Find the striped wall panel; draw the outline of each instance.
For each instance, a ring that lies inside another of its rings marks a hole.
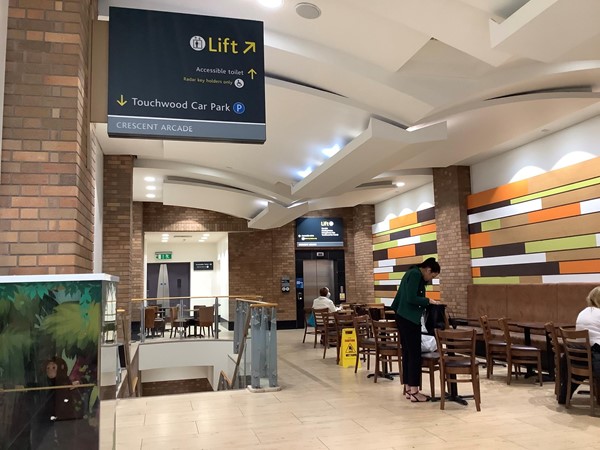
[[[372,225],[373,234],[374,286],[376,301],[390,304],[394,297],[404,273],[410,266],[420,263],[425,259],[432,256],[437,258],[437,248],[435,214],[435,207],[412,213]],[[439,280],[435,279],[433,285],[427,286],[427,296],[436,299],[440,298]]]
[[[498,284],[584,282],[600,282],[600,176],[600,157],[591,160],[469,196],[467,200],[473,283],[478,284]]]

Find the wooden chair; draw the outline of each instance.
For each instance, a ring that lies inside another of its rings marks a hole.
[[[600,378],[594,379],[593,375],[592,356],[588,330],[569,330],[561,327],[560,331],[566,356],[568,373],[567,376],[567,386],[566,407],[570,409],[571,401],[572,384],[585,384],[589,386],[590,398],[591,415],[595,415],[595,403],[600,401]]]
[[[381,366],[381,373],[388,378],[391,372],[393,363],[397,362],[399,369],[399,378],[402,383],[402,350],[399,331],[398,330],[395,321],[390,321],[383,320],[372,322],[375,341],[375,347],[376,363],[374,377],[374,381],[376,384],[380,368]]]
[[[367,368],[368,371],[370,368],[370,356],[375,353],[376,346],[373,334],[370,320],[368,315],[353,316],[353,324],[356,332],[357,340],[357,354],[355,368],[355,373],[357,373],[359,358],[361,354],[365,360],[366,358]]]
[[[483,332],[486,350],[486,356],[487,376],[488,380],[493,374],[494,359],[506,360],[506,341],[497,336],[493,336],[491,328],[489,323],[489,319],[487,315],[480,316],[480,322]]]
[[[345,311],[337,311],[333,314],[337,336],[337,363],[339,363],[341,347],[342,334],[343,328],[354,328],[353,318],[355,314],[350,310]]]
[[[560,390],[561,371],[560,366],[560,361],[562,354],[562,349],[559,340],[558,331],[553,322],[547,322],[545,325],[546,332],[549,338],[552,345],[553,354],[554,361],[554,365],[555,393],[556,398],[558,399]]]
[[[304,308],[304,332],[303,341],[301,342],[305,343],[305,341],[307,334],[314,334],[316,339],[316,327],[313,325],[309,325],[308,321],[312,314],[312,309],[310,308]],[[313,324],[314,322],[314,317],[313,319]]]
[[[435,397],[435,371],[440,370],[439,360],[440,362],[440,356],[439,352],[427,352],[421,354],[421,361],[422,373],[429,374],[430,383],[430,387],[431,397]]]
[[[183,336],[186,336],[188,324],[187,320],[183,319],[179,317],[179,306],[170,307],[170,315],[169,319],[171,327],[170,332],[170,338],[172,338],[179,328],[183,328],[182,329]]]
[[[445,392],[446,386],[450,387],[453,383],[457,389],[457,383],[472,383],[473,393],[477,411],[480,411],[480,386],[478,364],[475,355],[476,333],[475,329],[469,330],[445,330],[435,329],[436,338],[438,349],[440,356],[440,382],[442,391],[440,398],[440,409],[444,411],[445,405]],[[469,375],[466,379],[463,375]],[[462,378],[458,377],[461,374]]]
[[[321,341],[324,347],[323,358],[325,358],[327,349],[331,346],[335,346],[337,350],[338,339],[337,332],[333,315],[326,307],[322,309],[312,309],[315,317],[316,330],[321,337]],[[315,337],[315,348],[316,346],[316,335]]]
[[[200,333],[201,337],[204,329],[208,330],[205,335],[214,337],[214,332],[215,320],[214,313],[215,315],[215,310],[214,306],[207,306],[199,305],[194,308],[195,309],[194,313],[195,317],[194,325],[200,327]]]
[[[538,375],[540,386],[543,386],[541,359],[541,350],[536,347],[517,344],[512,343],[508,321],[506,318],[501,318],[499,321],[500,326],[504,332],[506,343],[507,379],[507,384],[510,385],[512,377],[512,368],[515,367],[515,377],[518,378],[519,368],[522,365],[536,365],[537,367]]]
[[[153,336],[158,332],[161,333],[161,336],[164,337],[164,320],[158,316],[158,306],[149,306],[144,309],[144,323],[145,331]]]
[[[384,320],[385,318],[385,305],[382,303],[371,303],[366,305],[367,307],[368,313],[371,320],[371,321],[375,321]]]

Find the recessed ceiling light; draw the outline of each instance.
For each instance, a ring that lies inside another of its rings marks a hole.
[[[336,144],[332,146],[333,147],[323,149],[322,152],[324,155],[330,158],[340,151],[340,146],[337,144]]]
[[[259,0],[259,3],[264,6],[267,7],[272,8],[276,8],[282,6],[283,2],[283,0]]]
[[[151,191],[155,191],[157,188],[157,187],[153,185],[150,185],[146,186],[146,189]]]
[[[396,187],[401,187],[405,186],[405,183],[403,182],[397,182],[395,183],[394,183]]]
[[[155,177],[149,176],[145,177],[144,176],[144,181],[148,182],[152,182],[156,181]]]
[[[315,5],[311,3],[305,2],[301,2],[296,5],[296,11],[298,15],[306,19],[314,19],[318,18],[321,14],[321,10]]]
[[[209,233],[205,233],[201,236],[205,237],[209,237],[211,235]]]
[[[146,194],[146,197],[149,198],[154,198],[157,196],[154,194],[148,193],[150,194]]]
[[[167,233],[163,233],[165,234],[162,234],[163,239],[165,237],[169,237],[169,234]]]
[[[312,171],[312,169],[311,167],[307,167],[304,171],[298,171],[298,175],[302,178],[304,178],[308,176]]]

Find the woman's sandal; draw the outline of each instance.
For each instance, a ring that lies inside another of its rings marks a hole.
[[[431,400],[431,398],[423,394],[420,394],[424,397],[421,399],[418,397],[417,396],[418,392],[417,394],[413,393],[409,393],[411,402],[427,402]]]

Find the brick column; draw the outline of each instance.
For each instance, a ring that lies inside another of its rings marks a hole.
[[[467,286],[472,282],[470,250],[467,216],[466,198],[470,193],[470,168],[466,166],[453,166],[445,168],[433,168],[435,206],[437,230],[437,245],[439,261],[442,271],[440,276],[441,298],[449,307],[452,314],[467,317]]]
[[[89,63],[91,24],[97,10],[97,0],[10,0],[8,21],[0,193],[0,275],[85,273],[93,270],[94,179],[95,175],[94,160],[89,143]]]
[[[103,268],[104,272],[120,277],[117,292],[117,307],[125,309],[128,318],[132,289],[132,249],[133,227],[133,156],[111,155],[104,155],[104,162],[103,250]]]
[[[374,208],[373,205],[359,205],[353,208],[354,238],[354,249],[355,261],[354,268],[356,284],[355,291],[355,300],[352,302],[374,302],[373,267],[373,250],[372,225],[375,220]]]
[[[131,256],[132,260],[131,273],[131,298],[146,298],[146,291],[144,285],[144,240],[143,217],[143,212],[144,202],[133,202],[132,221],[132,251]],[[132,321],[139,321],[141,313],[140,309],[135,309],[132,313]]]

